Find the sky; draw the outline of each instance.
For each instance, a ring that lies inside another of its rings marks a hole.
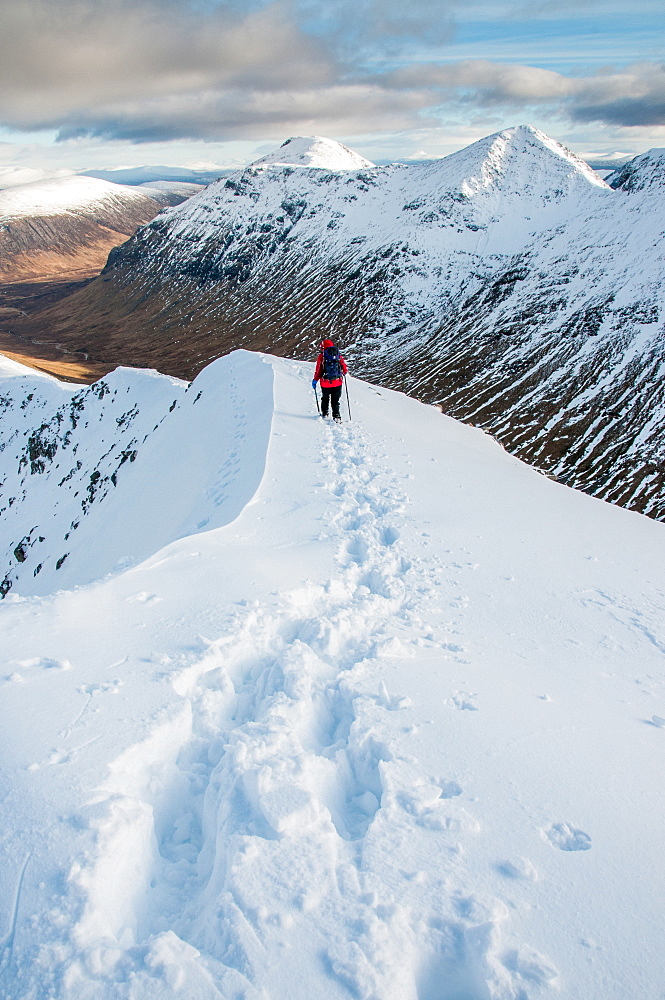
[[[0,0],[0,185],[65,171],[162,164],[203,168],[239,166],[251,161],[294,135],[323,135],[344,142],[376,162],[440,157],[501,129],[528,122],[586,157],[620,152],[632,155],[665,144],[665,7],[661,0],[299,0]]]

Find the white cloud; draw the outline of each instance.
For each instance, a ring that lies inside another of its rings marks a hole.
[[[484,60],[467,60],[461,62],[412,66],[391,73],[385,82],[393,88],[430,88],[439,95],[439,100],[457,101],[481,107],[527,108],[538,105],[547,104],[564,112],[573,120],[598,121],[624,126],[657,126],[665,123],[665,66],[655,63],[635,64],[615,73],[606,72],[584,77],[573,77],[537,67],[497,63]]]
[[[256,141],[282,140],[292,133],[321,133],[344,137],[371,136],[445,126],[458,132],[464,118],[475,132],[486,124],[486,132],[539,115],[569,128],[580,122],[598,123],[597,128],[653,129],[665,122],[665,68],[656,62],[637,63],[622,69],[578,77],[516,61],[473,59],[415,61],[425,48],[433,53],[451,38],[451,10],[461,17],[482,16],[483,3],[472,2],[468,9],[458,0],[269,0],[91,0],[3,0],[3,30],[0,36],[0,125],[26,130],[57,130],[62,141],[96,139],[132,143]],[[488,17],[492,10],[526,17],[522,0],[486,5]],[[399,48],[410,63],[400,70],[386,70],[387,55]],[[560,0],[543,0],[532,13],[536,19],[562,9]],[[429,139],[418,144],[432,149]]]

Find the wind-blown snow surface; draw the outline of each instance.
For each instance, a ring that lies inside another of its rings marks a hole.
[[[2,864],[0,871],[1,994],[12,1000],[190,998],[445,1000],[618,1000],[658,996],[662,990],[662,766],[665,736],[663,599],[665,568],[663,525],[557,485],[511,457],[486,436],[400,394],[350,379],[354,423],[328,425],[316,418],[308,365],[238,351],[206,368],[191,386],[152,372],[121,370],[81,392],[9,363],[3,369],[3,481],[13,497],[6,525],[31,535],[8,573],[15,583],[2,605]],[[21,449],[40,426],[47,445],[17,477]],[[61,531],[77,511],[65,563]]]

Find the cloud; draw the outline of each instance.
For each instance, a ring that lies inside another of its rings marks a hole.
[[[665,64],[642,63],[629,68],[618,75],[591,77],[576,89],[569,113],[574,120],[586,122],[599,121],[609,124],[632,127],[665,125]]]
[[[503,64],[482,60],[468,60],[448,64],[430,64],[408,67],[388,75],[385,81],[390,88],[428,88],[442,101],[455,101],[480,107],[527,108],[545,104],[575,121],[600,122],[627,127],[665,125],[665,65],[647,62],[633,65],[617,73],[601,73],[586,77],[569,77],[550,70],[530,66]]]
[[[98,138],[136,142],[160,142],[183,138],[226,141],[257,136],[283,138],[285,134],[309,134],[316,133],[350,135],[375,131],[379,122],[382,129],[394,132],[409,128],[425,103],[425,95],[415,90],[395,94],[377,86],[348,84],[291,91],[213,91],[162,98],[134,104],[126,102],[115,107],[110,106],[89,116],[79,114],[61,126],[60,139],[68,140],[91,136]],[[432,116],[423,120],[426,124],[437,125],[437,119]]]
[[[0,44],[1,124],[20,130],[55,129],[61,141],[88,137],[144,143],[183,139],[226,140],[246,136],[283,138],[285,133],[311,131],[351,134],[411,128],[430,98],[417,87],[391,91],[356,72],[342,54],[362,42],[368,46],[400,36],[401,44],[414,37],[441,38],[451,31],[440,0],[413,0],[409,6],[395,0],[340,0],[322,6],[319,0],[207,0],[207,6],[198,0],[29,0],[4,0],[7,9]]]
[[[656,63],[638,63],[621,71],[576,78],[538,67],[481,60],[416,64],[416,54],[450,38],[455,0],[247,0],[3,0],[3,30],[0,36],[0,124],[19,130],[55,129],[63,140],[91,137],[137,143],[182,140],[225,141],[247,137],[263,139],[307,132],[349,136],[410,130],[435,125],[465,113],[490,115],[517,111],[523,121],[534,107],[576,122],[596,122],[632,127],[665,123],[665,69]],[[405,67],[386,71],[386,53],[399,51]]]
[[[179,4],[166,0],[76,0],[6,0],[0,44],[0,87],[3,93],[2,122],[7,125],[23,129],[57,127],[80,116],[84,118],[126,101],[130,110],[145,102],[204,91],[244,87],[254,90],[295,88],[325,85],[337,76],[333,57],[318,40],[304,35],[292,18],[286,5],[278,3],[240,15],[230,3],[203,9],[186,0]]]
[[[323,4],[320,0],[295,0],[299,20],[308,31],[325,39],[345,58],[363,58],[379,45],[382,55],[399,51],[415,42],[437,45],[450,40],[454,32],[455,0],[329,0]]]

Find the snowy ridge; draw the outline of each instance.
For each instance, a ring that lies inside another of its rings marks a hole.
[[[3,595],[17,585],[22,594],[46,594],[60,588],[86,583],[138,559],[142,559],[177,538],[210,529],[235,518],[261,480],[263,450],[272,417],[270,369],[261,367],[251,394],[239,395],[237,374],[231,374],[223,395],[215,393],[216,371],[214,364],[191,385],[153,373],[119,369],[90,387],[75,389],[24,369],[22,378],[0,376],[0,406],[3,412],[2,495],[0,510],[4,526],[3,562],[7,568],[0,586]],[[224,468],[206,465],[205,455],[212,428],[226,452]],[[176,468],[171,459],[175,450],[183,455]],[[54,393],[67,401],[54,408]],[[256,406],[255,392],[261,396],[264,405]]]
[[[309,382],[312,366],[239,352],[208,367],[190,388],[151,372],[116,372],[137,410],[133,427],[158,425],[98,505],[100,524],[141,524],[141,486],[155,479],[143,505],[164,525],[165,509],[185,498],[200,521],[177,518],[143,561],[73,590],[33,597],[27,572],[1,604],[3,745],[0,790],[5,804],[0,873],[0,988],[6,995],[61,1000],[227,1000],[372,1000],[613,1000],[652,995],[660,983],[661,830],[658,820],[665,709],[663,654],[664,535],[661,525],[554,484],[514,459],[484,435],[398,393],[350,380],[354,422],[330,427],[317,418]],[[127,441],[112,392],[83,398],[76,454],[95,459],[98,451]],[[4,397],[59,408],[58,384],[5,369]],[[89,579],[107,542],[83,522]],[[23,483],[25,510],[46,487],[48,472],[36,472]],[[51,507],[73,500],[51,473]],[[23,426],[21,403],[3,414],[3,426]],[[232,416],[250,397],[261,416]],[[235,401],[215,423],[211,418],[227,392]]]
[[[210,186],[170,216],[169,229],[172,238],[193,238],[195,232],[204,245],[197,255],[207,255],[206,241],[219,239],[220,231],[242,237],[248,212],[258,220],[249,224],[251,233],[260,219],[265,244],[282,229],[290,241],[299,235],[318,238],[324,253],[331,257],[357,240],[372,247],[386,247],[401,237],[428,255],[455,247],[472,252],[478,249],[479,231],[491,225],[497,251],[510,238],[511,245],[524,238],[523,228],[548,228],[559,201],[567,197],[592,199],[612,195],[607,187],[588,166],[532,127],[519,127],[492,136],[441,160],[422,164],[375,167],[367,161],[361,170],[331,166],[319,176],[305,171],[294,172],[274,158],[280,151]],[[508,221],[495,218],[493,214],[507,198],[510,203],[511,238]],[[284,169],[271,171],[266,178],[257,168],[265,162]],[[177,243],[166,255],[164,265],[182,252]],[[293,158],[296,163],[305,156],[299,146]],[[359,258],[369,248],[359,244]],[[312,144],[312,156],[318,151],[318,140]],[[530,218],[534,210],[541,218]]]

